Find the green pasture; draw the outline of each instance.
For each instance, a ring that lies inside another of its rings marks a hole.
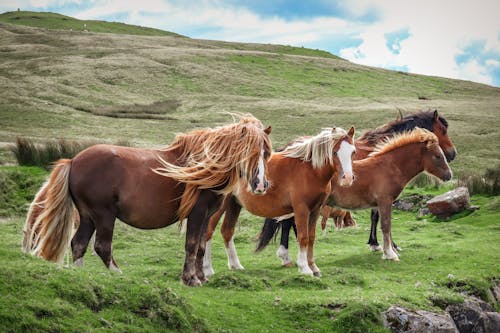
[[[177,133],[232,122],[231,112],[250,112],[272,128],[273,147],[279,147],[297,136],[317,134],[325,126],[357,127],[357,134],[395,119],[399,111],[405,114],[422,109],[437,109],[450,122],[449,133],[459,153],[452,165],[454,180],[443,186],[411,188],[404,193],[441,193],[457,185],[457,179],[471,174],[481,178],[489,167],[497,171],[500,152],[500,89],[471,82],[404,73],[357,65],[324,51],[281,45],[234,43],[193,39],[154,29],[109,22],[83,21],[52,13],[14,12],[0,14],[0,332],[153,332],[158,331],[217,332],[383,332],[380,313],[393,304],[439,312],[449,304],[463,301],[464,294],[474,295],[493,303],[489,288],[499,280],[500,202],[498,196],[472,195],[472,203],[481,209],[463,213],[445,222],[429,216],[417,220],[415,212],[393,211],[393,238],[403,249],[400,262],[389,262],[368,250],[369,211],[355,212],[359,227],[339,230],[329,227],[326,237],[318,236],[315,250],[317,263],[322,271],[322,278],[300,276],[296,268],[281,268],[275,254],[277,243],[256,255],[253,250],[263,220],[243,212],[235,240],[244,271],[228,271],[222,239],[217,230],[212,249],[215,274],[203,288],[188,288],[179,281],[184,258],[184,236],[176,226],[148,231],[131,228],[117,220],[113,245],[114,255],[124,274],[110,273],[97,257],[87,253],[85,267],[76,269],[67,263],[62,267],[21,253],[22,229],[27,208],[49,171],[35,167],[19,166],[11,149],[18,136],[42,145],[59,141],[125,143],[140,147],[164,147]],[[291,240],[291,254],[295,260],[298,246]],[[89,31],[81,31],[85,22]]]

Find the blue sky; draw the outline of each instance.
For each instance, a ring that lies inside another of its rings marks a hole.
[[[117,21],[168,30],[194,38],[247,42],[272,43],[307,47],[325,50],[356,63],[423,74],[470,80],[500,87],[500,0],[416,0],[320,0],[316,1],[266,0],[253,1],[233,0],[60,0],[0,0],[0,12],[15,10],[51,11],[83,19],[95,19]]]

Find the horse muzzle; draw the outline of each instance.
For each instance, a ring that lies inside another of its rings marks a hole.
[[[454,160],[457,154],[456,149],[452,148],[453,149],[449,149],[444,152],[448,163]]]
[[[258,195],[264,195],[268,189],[269,187],[269,182],[266,180],[262,181],[256,180],[253,183],[252,181],[252,186],[251,186],[253,194]]]
[[[446,181],[447,181],[451,180],[452,176],[452,174],[451,170],[446,172],[442,175],[441,180]]]
[[[354,176],[353,174],[349,172],[344,172],[346,173],[343,173],[339,182],[339,185],[343,187],[347,187],[351,186],[354,180]]]

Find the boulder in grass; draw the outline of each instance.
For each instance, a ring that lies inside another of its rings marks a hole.
[[[393,332],[402,333],[408,332],[417,333],[427,333],[431,332],[436,333],[457,333],[459,332],[453,320],[448,313],[440,314],[419,310],[415,311],[411,311],[401,307],[395,306],[391,306],[388,310],[383,313],[384,326]]]
[[[427,206],[432,214],[440,218],[448,218],[455,214],[460,212],[466,209],[470,206],[470,199],[469,192],[467,187],[458,187],[458,188],[433,198],[427,202]]]

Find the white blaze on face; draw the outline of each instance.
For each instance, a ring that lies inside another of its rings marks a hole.
[[[264,151],[262,148],[260,155],[258,165],[257,182],[258,180],[255,190],[258,193],[264,193],[266,189],[265,186],[265,174],[264,155]]]
[[[344,140],[341,142],[340,147],[337,153],[337,155],[340,161],[342,170],[342,177],[340,181],[340,186],[349,186],[353,183],[352,160],[352,154],[355,150],[355,146],[351,144]]]

